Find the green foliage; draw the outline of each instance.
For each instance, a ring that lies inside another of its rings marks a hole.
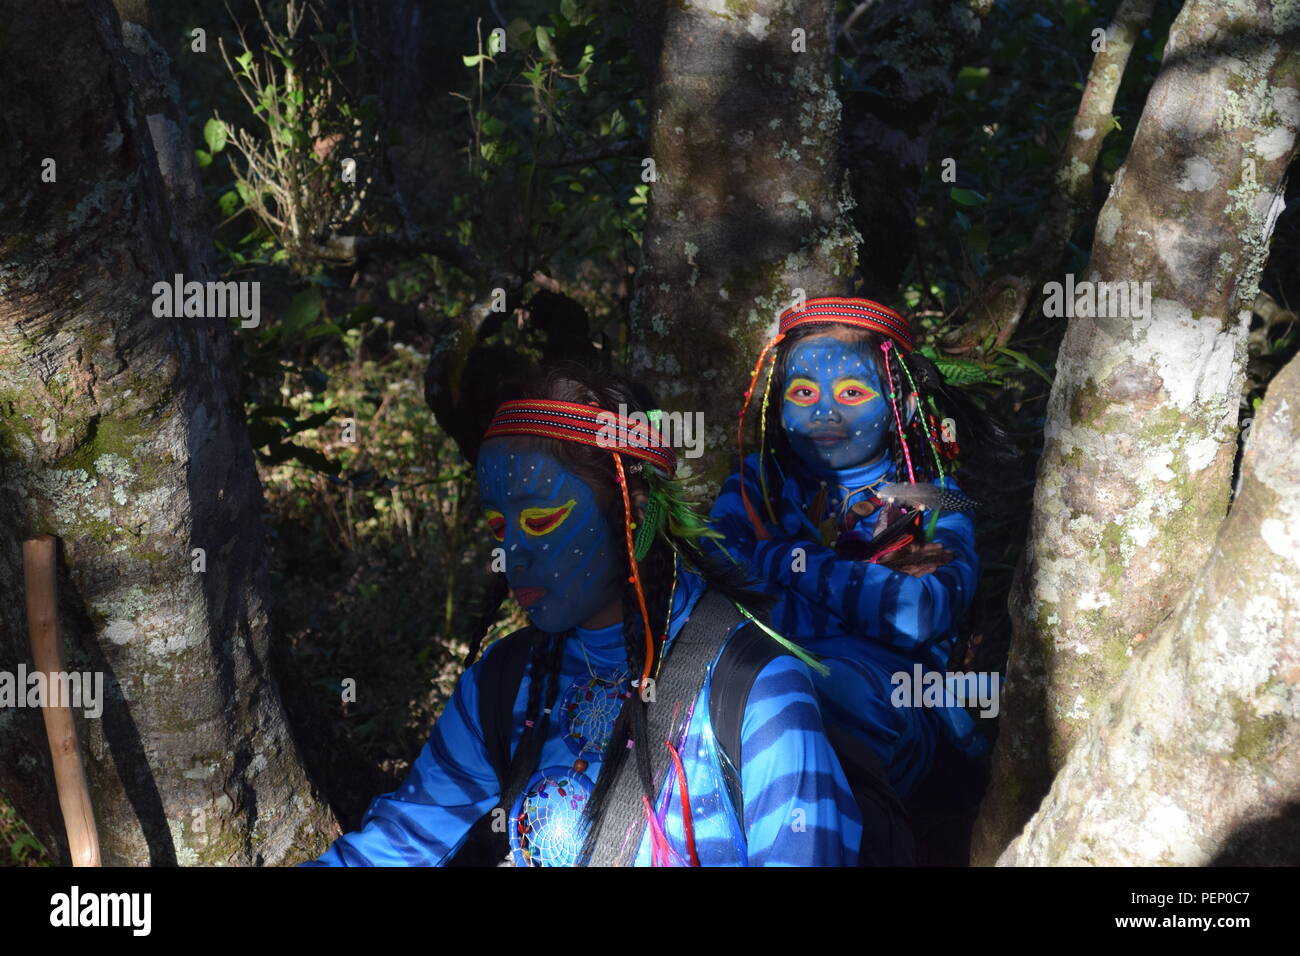
[[[52,865],[47,851],[18,816],[14,808],[2,793],[0,793],[0,867],[47,867]]]
[[[639,176],[646,127],[639,72],[630,43],[632,20],[617,5],[597,16],[598,4],[584,0],[567,0],[549,8],[541,24],[516,17],[505,30],[504,49],[495,30],[462,60],[471,73],[472,90],[461,95],[469,134],[465,152],[466,191],[450,230],[487,261],[511,263],[516,274],[526,280],[539,270],[578,290],[578,298],[600,317],[621,314],[617,299],[627,297],[625,275],[636,265],[644,222],[646,189]]]
[[[998,275],[1013,254],[1027,246],[1055,184],[1054,171],[1079,106],[1082,84],[1093,59],[1092,30],[1106,27],[1117,5],[1071,0],[1003,0],[988,14],[968,62],[958,72],[954,92],[933,139],[918,212],[918,262],[924,264],[925,276],[917,266],[907,280],[921,306],[950,311],[984,281]],[[1118,121],[1106,141],[1097,178],[1093,215],[1099,210],[1109,184],[1131,144],[1133,130],[1159,66],[1163,42],[1176,9],[1163,2],[1132,52],[1114,110]],[[1078,272],[1086,261],[1096,219],[1085,215],[1071,245],[1067,268]],[[940,162],[947,157],[956,161],[956,183],[942,182]]]
[[[208,150],[195,150],[200,167],[209,168],[228,145],[234,148],[224,168],[234,179],[221,193],[220,208],[225,221],[247,211],[256,227],[234,247],[220,246],[232,266],[288,261],[304,272],[319,255],[318,243],[332,231],[375,224],[366,218],[364,199],[378,168],[377,96],[355,94],[341,72],[357,60],[357,42],[346,19],[326,32],[316,3],[289,1],[282,20],[274,21],[258,6],[258,42],[239,30],[240,53],[230,57],[223,38],[219,46],[235,87],[247,108],[248,130],[213,114],[201,130]],[[317,26],[317,33],[307,33],[309,20]]]
[[[335,474],[304,466],[300,460],[264,461],[261,470],[271,520],[269,527],[282,624],[311,703],[334,725],[335,743],[396,774],[415,755],[458,675],[485,583],[489,537],[480,526],[472,471],[427,411],[420,384],[428,355],[395,337],[395,324],[373,315],[361,321],[347,320],[342,334],[314,341],[315,359],[327,374],[317,378],[287,373],[281,380],[282,410],[264,406],[264,411],[295,422],[295,439],[305,451],[335,464]],[[339,705],[340,681],[349,677],[357,680],[357,702]],[[356,443],[345,441],[344,425],[355,421]],[[517,613],[498,626],[496,633],[519,624]]]

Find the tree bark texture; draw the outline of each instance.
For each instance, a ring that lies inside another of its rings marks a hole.
[[[1215,540],[1210,558],[1171,618],[1134,652],[1131,666],[1092,719],[1038,812],[999,860],[999,865],[1297,865],[1300,857],[1300,450],[1300,362],[1293,359],[1271,383],[1244,458],[1241,490]]]
[[[974,843],[975,862],[993,862],[1034,812],[1055,775],[1127,666],[1131,649],[1163,621],[1202,568],[1228,507],[1250,312],[1280,203],[1280,188],[1300,124],[1300,18],[1293,4],[1253,0],[1225,4],[1191,0],[1173,24],[1161,73],[1149,96],[1129,155],[1100,214],[1086,280],[1152,283],[1149,316],[1109,318],[1075,317],[1069,322],[1049,403],[1028,542],[1010,600],[1014,629],[1000,737]]]
[[[654,387],[665,409],[705,413],[704,456],[681,461],[684,476],[713,491],[725,476],[743,392],[763,342],[774,333],[776,315],[802,291],[805,297],[844,294],[851,288],[858,237],[850,221],[851,198],[836,155],[841,106],[831,81],[829,35],[833,5],[829,0],[744,0],[726,4],[688,0],[665,10],[651,106],[650,152],[657,180],[650,187],[649,213],[632,319],[633,370]]]
[[[118,18],[108,0],[64,0],[37,5],[3,3],[5,95],[0,104],[0,484],[0,669],[13,672],[26,655],[19,543],[27,534],[50,533],[62,539],[65,570],[60,609],[70,669],[104,673],[103,717],[81,721],[105,864],[277,864],[315,855],[328,844],[335,821],[305,778],[268,665],[268,629],[262,589],[261,495],[233,375],[232,337],[224,319],[155,317],[153,285],[191,267],[185,211],[171,209],[159,170],[148,117],[132,90]],[[52,782],[36,711],[6,708],[0,711],[0,783],[41,839],[58,846],[61,823],[51,809]],[[56,181],[42,181],[45,158],[56,161]],[[206,571],[195,571],[193,548],[205,551]]]

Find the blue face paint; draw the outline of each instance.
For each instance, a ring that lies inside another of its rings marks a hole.
[[[483,443],[477,468],[481,504],[488,516],[491,532],[504,550],[507,581],[534,625],[544,631],[557,634],[586,622],[620,596],[624,559],[592,487],[549,454],[521,449],[519,443],[508,438],[496,438]]]
[[[861,355],[853,346],[829,336],[813,336],[798,343],[791,353],[783,386],[782,423],[795,454],[811,466],[839,470],[853,468],[878,458],[885,451],[890,419],[888,397],[875,363]]]

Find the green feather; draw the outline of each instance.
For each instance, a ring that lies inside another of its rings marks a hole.
[[[750,621],[755,624],[790,653],[823,677],[829,676],[829,667],[811,655],[808,651],[781,635],[751,614],[748,610],[738,603],[733,602],[738,610]]]

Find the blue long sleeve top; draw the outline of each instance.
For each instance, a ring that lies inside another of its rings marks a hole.
[[[741,726],[741,786],[745,820],[738,821],[725,790],[709,718],[710,675],[698,695],[679,751],[685,773],[696,849],[701,865],[855,865],[861,834],[861,819],[839,764],[826,739],[818,700],[807,666],[785,654],[766,665],[753,684]],[[466,671],[405,780],[396,791],[376,798],[364,816],[361,830],[339,838],[315,864],[336,866],[443,865],[457,852],[474,823],[498,805],[500,788],[478,723],[480,660]],[[620,624],[599,630],[578,629],[564,645],[558,702],[593,678],[626,674],[626,655]],[[670,863],[680,864],[688,859],[680,793],[671,769],[661,788],[655,809],[670,848]],[[570,730],[559,705],[560,718],[551,720],[538,767],[568,767],[574,763],[574,751],[564,738]],[[670,642],[681,629],[704,586],[693,574],[681,573],[669,629]],[[526,672],[514,702],[512,752],[522,734],[530,679]],[[647,827],[634,865],[652,865],[651,838]],[[600,773],[600,752],[588,752],[586,775],[594,782]]]
[[[772,612],[772,626],[830,664],[829,676],[812,675],[821,697],[824,715],[877,749],[896,788],[906,795],[928,770],[934,751],[934,733],[943,733],[959,750],[973,757],[986,752],[987,744],[964,707],[946,706],[904,712],[890,704],[894,674],[945,670],[956,636],[956,628],[973,599],[979,572],[972,521],[965,512],[941,512],[932,538],[955,555],[952,561],[919,578],[874,563],[843,558],[823,542],[808,518],[808,510],[824,481],[828,487],[828,501],[838,512],[869,496],[862,488],[893,472],[889,458],[851,471],[818,474],[800,465],[788,472],[774,503],[777,522],[774,526],[761,499],[757,454],[746,457],[743,472],[728,477],[711,513],[714,528],[725,536],[724,546],[736,559],[749,563],[764,587],[778,600]],[[739,494],[744,479],[750,503],[763,520],[771,537],[758,539]]]

